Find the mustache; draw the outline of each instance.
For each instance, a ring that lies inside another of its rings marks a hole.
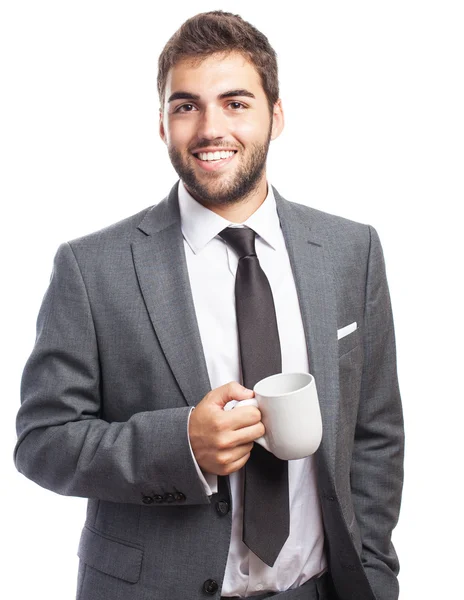
[[[226,142],[220,140],[202,139],[196,143],[190,146],[189,150],[191,151],[194,149],[198,151],[203,148],[207,148],[213,146],[216,148],[220,148],[226,151],[228,150],[232,151],[236,150],[237,146],[241,147],[240,143],[233,146],[230,145]]]

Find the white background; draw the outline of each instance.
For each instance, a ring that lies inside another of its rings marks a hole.
[[[54,253],[61,242],[94,231],[161,200],[176,179],[157,131],[158,100],[156,90],[157,58],[169,36],[193,13],[220,8],[239,13],[267,35],[279,55],[281,94],[286,112],[286,129],[271,146],[268,176],[285,198],[376,226],[383,243],[396,322],[399,370],[407,432],[406,475],[401,519],[393,537],[401,560],[401,599],[461,598],[463,518],[462,513],[463,363],[462,225],[464,137],[463,2],[442,1],[258,2],[243,1],[158,3],[154,1],[31,1],[11,0],[0,3],[0,96],[1,334],[2,428],[1,435],[3,584],[11,583],[9,598],[73,599],[77,566],[76,550],[85,510],[85,499],[64,498],[42,489],[16,473],[12,460],[21,371],[33,344],[36,315],[50,275]]]

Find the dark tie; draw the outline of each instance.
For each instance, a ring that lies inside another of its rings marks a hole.
[[[261,267],[255,251],[255,232],[248,228],[236,228],[228,227],[219,234],[239,257],[235,286],[236,311],[243,381],[247,388],[252,389],[257,382],[265,377],[282,372],[281,354],[274,302],[268,279]],[[288,463],[277,458],[256,443],[245,466],[243,540],[247,547],[269,566],[273,565],[289,534],[289,514]]]

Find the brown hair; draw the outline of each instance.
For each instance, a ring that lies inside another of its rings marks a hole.
[[[275,103],[279,97],[277,57],[266,36],[238,15],[221,11],[212,11],[198,14],[186,21],[174,34],[167,43],[159,57],[157,82],[161,106],[163,105],[167,77],[170,69],[183,59],[189,58],[200,62],[214,53],[229,53],[235,51],[242,53],[254,66],[260,76],[263,88],[267,98],[271,114]]]

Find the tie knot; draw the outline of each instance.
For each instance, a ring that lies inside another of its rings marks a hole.
[[[230,247],[236,252],[240,259],[246,256],[256,256],[255,247],[255,231],[248,228],[229,227],[221,231],[219,234]]]

